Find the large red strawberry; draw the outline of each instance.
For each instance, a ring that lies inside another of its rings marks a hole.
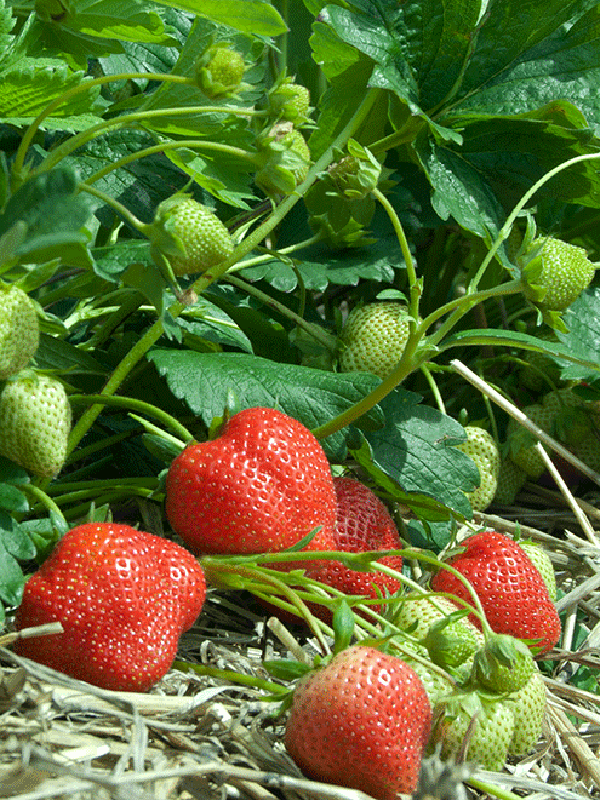
[[[310,549],[334,549],[332,536],[336,518],[336,497],[328,461],[319,442],[305,426],[291,417],[274,409],[258,407],[239,412],[228,421],[217,438],[188,446],[172,463],[166,478],[166,513],[171,525],[193,552],[206,554],[223,553],[235,554],[275,552],[293,546],[317,527],[322,526],[309,545]]]
[[[412,793],[416,787],[423,751],[429,736],[431,721],[431,707],[423,683],[414,670],[398,658],[368,646],[356,645],[340,652],[326,665],[302,679],[295,690],[285,734],[285,745],[290,755],[306,775],[313,779],[360,790],[379,800],[394,800],[398,793]]]
[[[174,660],[180,635],[191,626],[201,611],[205,599],[206,587],[203,570],[197,561],[187,550],[172,542],[126,525],[104,523],[80,525],[66,534],[39,570],[30,577],[25,586],[23,600],[16,614],[17,630],[59,620],[65,631],[61,634],[18,640],[16,647],[18,653],[74,677],[107,689],[126,691],[145,691],[164,676]]]
[[[401,549],[402,545],[397,529],[384,503],[375,495],[373,491],[356,479],[349,477],[335,477],[334,484],[337,500],[337,519],[334,533],[335,549],[345,552],[356,553],[369,551]],[[346,567],[339,561],[332,560],[319,562],[318,572],[312,575],[312,570],[307,570],[308,574],[326,584],[348,594],[358,594],[376,598],[379,592],[393,594],[401,589],[401,582],[382,573],[357,571]],[[399,572],[402,567],[402,556],[388,556],[380,559],[381,563]],[[382,607],[376,606],[374,610],[380,611]]]
[[[449,559],[448,563],[467,578],[480,600],[490,627],[497,633],[506,633],[523,640],[534,640],[533,647],[541,653],[548,651],[557,643],[561,632],[560,620],[542,577],[522,548],[508,536],[495,531],[487,530],[469,537],[460,544],[460,552]],[[441,569],[433,578],[431,583],[434,591],[450,593],[468,601],[470,596],[464,584],[447,570]]]

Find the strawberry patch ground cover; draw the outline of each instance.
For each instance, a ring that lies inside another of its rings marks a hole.
[[[0,0],[0,797],[171,798],[446,800],[600,797],[600,576],[600,65],[598,1],[558,0],[331,0]]]

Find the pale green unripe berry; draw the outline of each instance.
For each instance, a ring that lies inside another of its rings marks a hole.
[[[383,379],[388,375],[400,360],[410,333],[410,318],[403,304],[393,301],[383,301],[355,308],[349,315],[341,335],[339,358],[339,365],[342,372],[365,371],[376,375]]]

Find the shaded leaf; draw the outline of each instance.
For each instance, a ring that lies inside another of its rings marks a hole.
[[[365,373],[336,374],[291,364],[279,364],[256,356],[236,353],[203,353],[158,349],[149,352],[149,358],[165,378],[170,389],[175,396],[186,401],[192,412],[199,415],[208,427],[213,417],[221,415],[228,402],[229,393],[233,391],[240,401],[240,409],[261,406],[277,408],[295,418],[309,428],[314,428],[328,421],[364,397],[379,383],[379,379]],[[330,454],[343,457],[345,450],[344,443],[350,431],[344,430],[329,437],[322,444]],[[372,424],[381,424],[381,411],[377,407],[367,415]]]

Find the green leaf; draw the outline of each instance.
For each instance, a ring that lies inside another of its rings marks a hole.
[[[441,345],[441,350],[447,350],[454,347],[475,346],[487,345],[512,347],[544,353],[555,358],[560,357],[573,364],[579,365],[596,374],[600,369],[597,352],[590,348],[585,343],[586,333],[582,334],[582,343],[580,352],[577,348],[576,340],[569,340],[569,346],[562,343],[557,343],[519,332],[502,329],[476,329],[461,331],[447,338]],[[594,321],[590,321],[590,330],[594,330]],[[588,328],[587,322],[583,322],[581,327]],[[591,304],[596,307],[597,299]],[[590,333],[590,337],[596,334]]]
[[[25,495],[14,485],[6,483],[0,483],[0,509],[17,513],[26,513],[29,509],[29,504]]]
[[[107,371],[105,366],[92,355],[70,343],[53,336],[42,333],[38,350],[36,354],[36,363],[39,368],[47,370],[55,370],[72,375],[88,375],[105,376]]]
[[[4,511],[0,511],[0,599],[9,605],[16,606],[21,602],[23,586],[25,579],[21,568],[18,563],[17,559],[24,561],[33,558],[35,554],[35,548],[31,540],[23,529]]]
[[[345,410],[369,393],[379,382],[378,378],[362,373],[337,374],[290,364],[281,364],[251,355],[235,353],[203,353],[158,349],[149,352],[149,358],[165,378],[172,393],[187,403],[193,413],[198,414],[208,427],[213,417],[221,415],[227,403],[228,394],[232,388],[240,399],[240,408],[263,406],[277,408],[300,421],[309,428],[317,427]],[[343,457],[345,440],[349,433],[346,429],[335,434],[322,443],[326,450]],[[381,422],[381,412],[376,407],[367,417],[375,423]]]
[[[47,107],[49,103],[87,80],[83,72],[72,72],[63,65],[49,66],[28,62],[16,70],[3,75],[0,81],[0,121],[12,124],[25,124],[32,121]],[[93,85],[88,92],[82,92],[67,100],[55,109],[50,117],[41,123],[41,128],[58,127],[57,119],[63,129],[81,130],[101,122],[101,118],[90,113],[94,107],[94,102],[99,92],[99,87]]]
[[[478,471],[471,459],[452,445],[464,439],[464,428],[455,420],[428,406],[420,405],[421,398],[417,395],[398,389],[386,397],[381,403],[385,419],[384,427],[365,435],[372,449],[373,462],[407,492],[421,492],[444,504],[461,515],[471,518],[472,511],[465,493],[475,488],[479,481]]]
[[[561,376],[563,380],[599,381],[600,359],[600,287],[592,287],[582,293],[578,299],[563,313],[563,318],[568,329],[566,333],[556,332],[561,345],[568,350],[572,357],[576,357],[585,363],[575,364],[571,360],[567,361],[560,358],[555,358],[562,367]],[[595,369],[586,367],[585,364],[597,364]],[[552,355],[558,355],[555,349]]]
[[[268,2],[261,0],[155,0],[161,5],[184,10],[196,15],[205,17],[221,25],[226,25],[241,31],[266,36],[276,36],[286,32],[287,27],[276,9]]]
[[[460,89],[459,106],[481,113],[518,113],[536,108],[551,100],[562,98],[578,103],[596,81],[595,71],[599,65],[599,54],[597,46],[597,32],[598,4],[592,0],[554,0],[541,4],[536,0],[507,0],[491,3],[476,36],[475,43]],[[588,98],[587,103],[595,107],[597,116],[598,98]],[[572,25],[587,10],[587,15],[576,24]]]
[[[350,452],[365,473],[370,476],[381,489],[395,502],[400,503],[410,508],[420,520],[426,520],[430,523],[439,521],[446,522],[456,515],[443,503],[425,493],[414,491],[405,491],[380,467],[374,461],[372,448],[361,433],[361,447],[351,446]]]
[[[157,13],[148,11],[148,5],[136,0],[128,0],[124,2],[116,0],[72,0],[68,6],[68,12],[59,20],[51,18],[55,27],[66,27],[84,37],[95,37],[140,43],[145,42],[152,42],[164,44],[174,43],[170,36],[166,34],[163,22]],[[43,3],[38,3],[42,9]]]
[[[16,255],[26,263],[50,261],[58,254],[74,266],[91,266],[91,257],[87,247],[89,236],[84,227],[89,220],[94,202],[90,197],[78,192],[78,181],[74,170],[68,167],[59,167],[54,170],[40,174],[24,182],[10,198],[0,219],[0,235],[20,221],[27,225],[25,237],[16,249]]]
[[[251,341],[230,316],[217,306],[210,302],[205,297],[200,296],[197,302],[186,310],[183,315],[178,318],[177,323],[184,329],[198,337],[209,341],[237,348],[248,353],[252,353],[253,349]]]
[[[76,154],[64,160],[77,168],[83,181],[92,180],[95,187],[116,198],[144,222],[152,222],[154,209],[164,198],[166,193],[174,193],[185,185],[186,180],[174,164],[161,153],[147,156],[142,159],[135,159],[135,155],[145,148],[156,145],[156,138],[147,131],[127,129],[112,131],[95,138],[77,150]],[[103,222],[114,215],[113,208],[98,211]],[[111,167],[122,159],[133,159],[116,170]],[[118,247],[131,244],[119,242]],[[105,174],[97,177],[105,169]]]

